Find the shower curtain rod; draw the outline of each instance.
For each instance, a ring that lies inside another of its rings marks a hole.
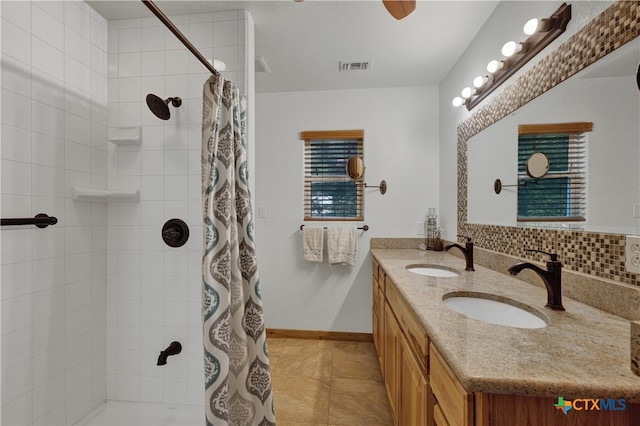
[[[141,0],[156,16],[185,46],[213,75],[217,76],[221,75],[214,67],[181,32],[159,8],[150,0]]]

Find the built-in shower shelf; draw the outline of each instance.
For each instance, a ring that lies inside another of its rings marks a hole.
[[[139,190],[133,191],[119,191],[107,190],[91,189],[74,187],[72,190],[72,199],[78,201],[101,202],[109,203],[110,202],[138,202],[140,198]]]
[[[109,141],[117,145],[140,145],[141,143],[140,127],[122,127],[118,128],[109,128]]]

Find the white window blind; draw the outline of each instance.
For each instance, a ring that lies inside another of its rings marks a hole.
[[[360,130],[349,130],[345,131],[317,131],[301,132],[301,139],[305,140],[304,161],[304,220],[363,220],[363,185],[351,180],[346,174],[346,164],[348,159],[354,156],[363,157],[363,142],[364,132]]]
[[[592,129],[592,123],[565,123],[549,125],[522,125],[519,129],[518,152],[518,222],[549,221],[585,221],[586,202],[586,133]],[[526,164],[529,157],[536,152],[543,152],[549,158],[549,171],[544,177],[537,179],[532,178],[526,174]]]

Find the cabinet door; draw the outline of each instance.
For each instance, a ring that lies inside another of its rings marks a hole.
[[[406,338],[403,336],[401,339],[402,344],[401,363],[401,373],[399,425],[424,426],[428,425],[428,402],[430,398],[427,379],[424,375]]]
[[[392,414],[397,425],[398,413],[399,390],[400,380],[400,363],[401,345],[400,341],[401,331],[397,321],[388,303],[385,303],[384,316],[385,337],[384,342],[384,375],[385,385],[388,395]]]

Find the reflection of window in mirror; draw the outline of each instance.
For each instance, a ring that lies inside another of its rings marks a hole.
[[[592,123],[571,123],[519,125],[518,140],[518,222],[553,221],[585,221],[586,201],[586,133],[592,130]]]
[[[305,141],[304,156],[304,220],[363,220],[363,185],[359,185],[347,175],[346,170],[347,161],[355,156],[363,159],[363,146],[364,130],[345,130],[343,131],[305,131],[300,133],[300,138]]]

